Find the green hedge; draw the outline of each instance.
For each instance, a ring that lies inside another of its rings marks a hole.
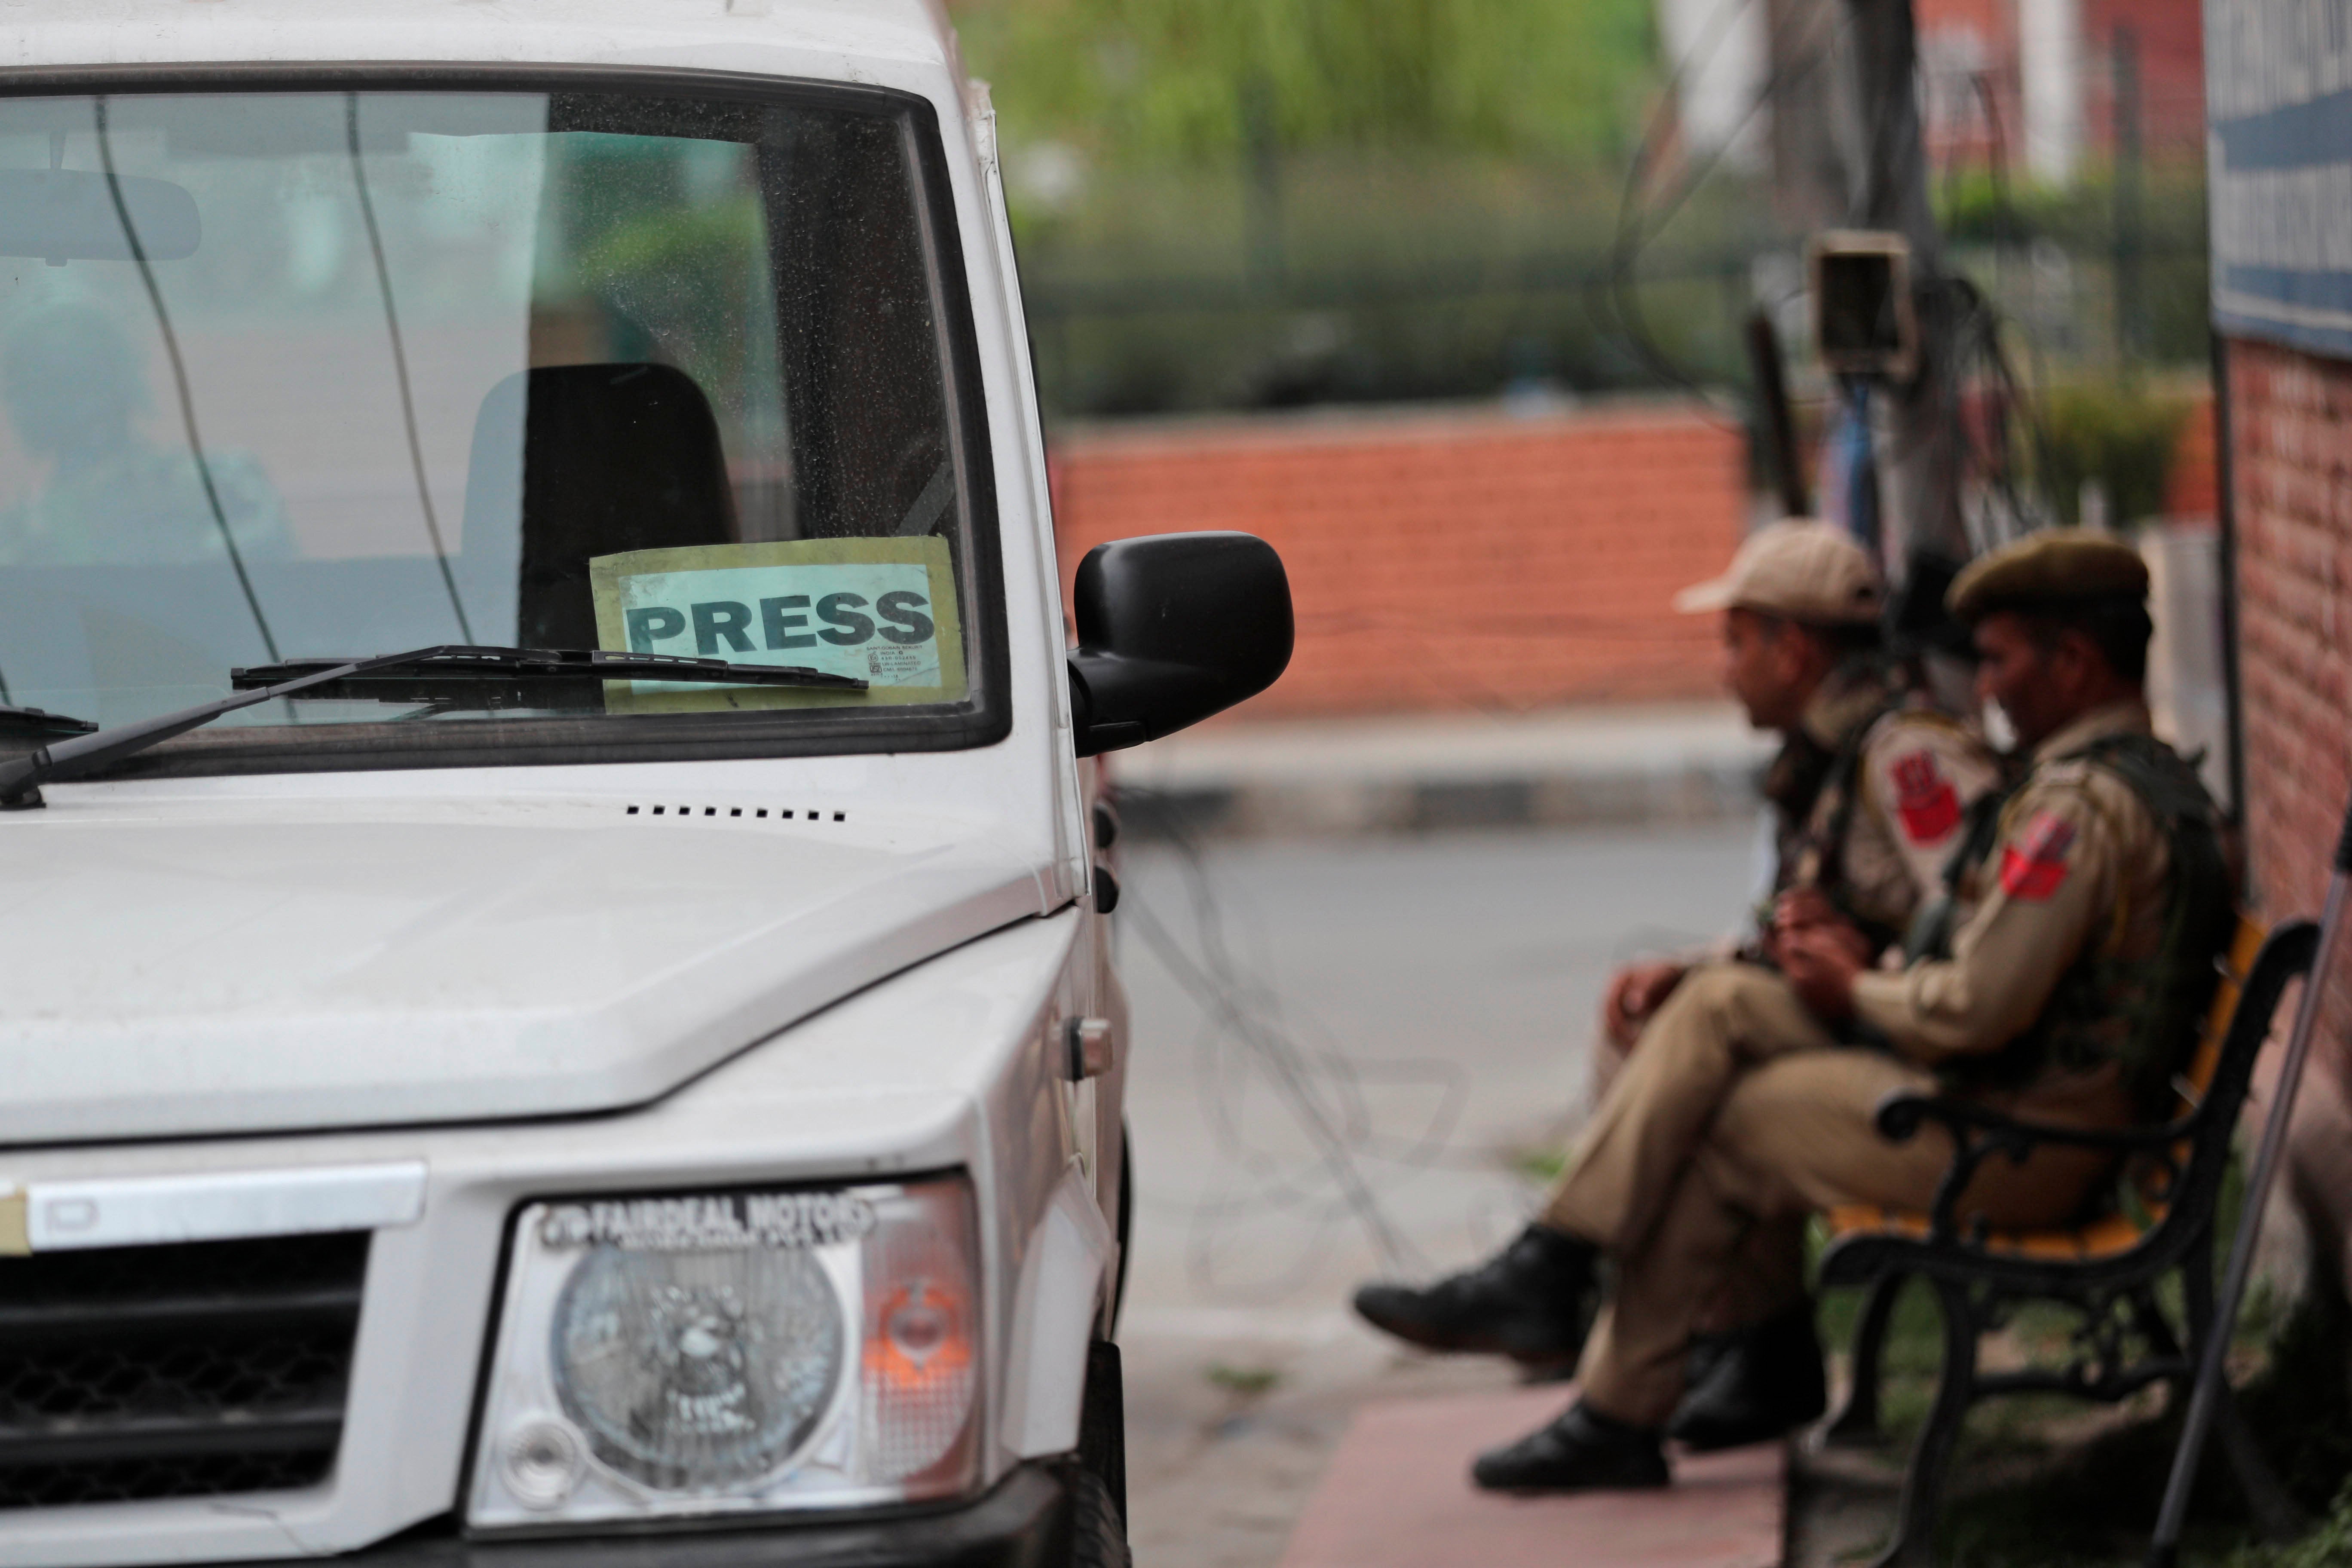
[[[2190,396],[2139,377],[2116,380],[2062,382],[2042,390],[2036,401],[2039,432],[2029,458],[2040,488],[2057,514],[2068,524],[2081,521],[2080,496],[2085,481],[2096,479],[2106,490],[2110,522],[2122,527],[2158,515],[2182,428],[2195,404]]]

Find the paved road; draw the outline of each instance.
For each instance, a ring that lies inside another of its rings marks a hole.
[[[1129,1096],[1139,1200],[1123,1342],[1128,1363],[1131,1533],[1142,1568],[1272,1565],[1352,1405],[1370,1394],[1498,1384],[1501,1368],[1399,1355],[1341,1310],[1351,1284],[1379,1272],[1448,1269],[1486,1252],[1520,1224],[1537,1189],[1514,1155],[1554,1144],[1577,1105],[1590,1027],[1605,973],[1622,958],[1706,940],[1727,924],[1752,879],[1754,833],[1739,826],[1652,832],[1591,832],[1214,847],[1197,862],[1157,847],[1129,857],[1120,926],[1135,1024]]]

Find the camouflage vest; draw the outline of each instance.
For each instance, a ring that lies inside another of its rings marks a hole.
[[[2161,938],[2153,952],[2138,959],[2102,954],[2095,940],[2060,980],[2033,1025],[1990,1058],[1955,1061],[1945,1071],[1956,1089],[2012,1089],[2025,1086],[2051,1068],[2080,1072],[2116,1061],[2143,1115],[2158,1118],[2170,1102],[2173,1078],[2189,1063],[2218,977],[2214,961],[2226,946],[2234,920],[2234,896],[2220,831],[2220,812],[2189,763],[2152,735],[2128,734],[2101,738],[2074,758],[2101,768],[2127,786],[2147,810],[2166,840],[2170,857],[2169,893]],[[1923,909],[1906,947],[1910,962],[1949,959],[1959,880],[1998,850],[2002,811],[2020,785],[1980,799],[1972,809],[1966,837],[1947,868],[1945,896]]]

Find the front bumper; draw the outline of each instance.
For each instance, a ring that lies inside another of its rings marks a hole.
[[[1045,1568],[1067,1555],[1068,1493],[1058,1465],[1034,1462],[1023,1465],[978,1499],[946,1510],[822,1523],[803,1519],[754,1526],[647,1530],[623,1534],[568,1535],[499,1541],[413,1534],[325,1562],[359,1568]],[[232,1568],[288,1568],[283,1562],[236,1565]]]

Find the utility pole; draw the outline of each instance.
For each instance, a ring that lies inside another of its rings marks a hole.
[[[1911,0],[1765,0],[1771,68],[1780,88],[1772,100],[1770,133],[1776,213],[1789,231],[1810,236],[1835,226],[1895,231],[1908,244],[1918,341],[1917,368],[1908,383],[1857,382],[1849,389],[1850,407],[1868,407],[1876,490],[1858,503],[1875,518],[1882,563],[1896,585],[1907,580],[1912,557],[1924,550],[1963,560],[1971,552],[1961,508],[1959,411],[1950,388],[1955,331],[1950,291],[1942,286],[1943,252],[1928,196],[1928,172],[1916,90],[1917,51]],[[1845,27],[1829,25],[1841,13]]]
[[[1845,223],[1851,190],[1838,128],[1845,90],[1837,65],[1842,64],[1837,28],[1826,24],[1845,0],[1763,0],[1769,70],[1778,86],[1769,104],[1769,137],[1776,219],[1787,233],[1808,235]]]
[[[1853,32],[1853,77],[1862,157],[1851,215],[1854,226],[1897,232],[1907,241],[1919,345],[1917,369],[1907,384],[1885,384],[1872,401],[1880,486],[1883,563],[1895,584],[1907,580],[1912,557],[1926,551],[1963,561],[1971,552],[1961,510],[1960,411],[1954,393],[1955,327],[1951,291],[1943,286],[1942,247],[1928,197],[1927,156],[1916,84],[1917,56],[1912,0],[1844,0]]]
[[[2113,144],[2113,283],[2115,298],[2116,358],[2125,365],[2145,355],[2147,344],[2142,268],[2144,243],[2144,179],[2139,48],[2136,32],[2127,23],[2116,26],[2111,43]]]

